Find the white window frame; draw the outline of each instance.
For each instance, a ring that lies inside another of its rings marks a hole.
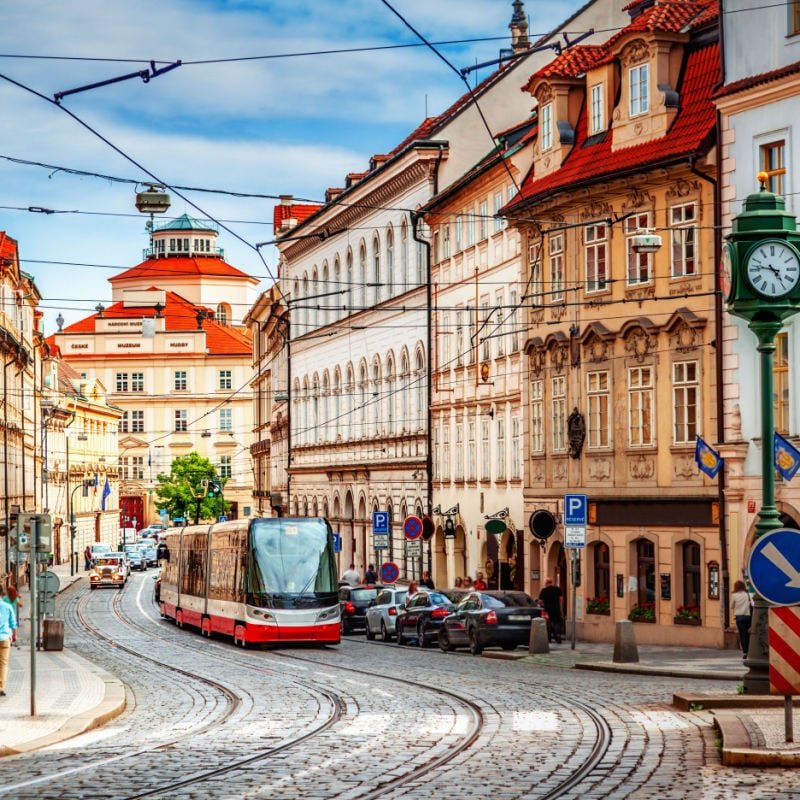
[[[699,263],[697,227],[697,203],[693,201],[688,203],[672,206],[668,208],[671,239],[671,278],[677,278],[696,277],[699,272]],[[691,269],[687,268],[690,261]]]
[[[233,432],[232,409],[228,408],[219,409],[219,432]]]
[[[673,362],[673,444],[691,444],[695,442],[700,404],[699,362],[695,360]]]
[[[519,480],[521,477],[521,460],[520,427],[520,417],[515,415],[511,417],[511,431],[510,476],[511,480]]]
[[[173,387],[174,391],[184,392],[188,390],[188,372],[185,370],[176,370],[174,373],[174,378]]]
[[[595,223],[584,228],[584,244],[586,293],[605,291],[608,287],[608,226],[604,223]]]
[[[625,220],[626,252],[626,286],[637,286],[650,283],[653,278],[653,257],[651,253],[637,253],[633,248],[633,236],[642,230],[651,228],[651,212],[645,212],[637,213]],[[644,267],[644,277],[641,276]]]
[[[450,453],[450,426],[449,419],[444,421],[442,428],[442,480],[449,481],[451,472]]]
[[[554,452],[562,452],[566,450],[566,411],[567,401],[566,376],[552,376],[551,381],[551,414],[552,446]]]
[[[478,230],[479,230],[478,237],[478,241],[485,241],[488,237],[488,202],[485,200],[480,202],[479,207]]]
[[[225,479],[232,479],[232,471],[233,459],[231,455],[222,455],[220,458],[220,462],[218,470],[219,472],[219,477]]]
[[[509,303],[511,307],[509,316],[508,314],[507,323],[510,327],[510,353],[514,353],[518,352],[520,348],[519,313],[518,290],[515,288],[511,288],[509,294],[510,294]]]
[[[604,84],[600,83],[592,86],[590,91],[591,119],[590,134],[596,134],[605,130],[604,109]]]
[[[494,212],[495,216],[494,223],[494,232],[497,233],[501,232],[504,228],[504,218],[497,216],[504,204],[502,191],[494,193]]]
[[[563,300],[564,292],[565,247],[563,234],[558,234],[549,236],[549,239],[550,289],[547,294],[551,302],[557,302]]]
[[[463,426],[463,422],[457,422],[455,426],[455,481],[464,481],[464,453]]]
[[[174,432],[188,432],[188,411],[185,409],[176,409],[174,412]]]
[[[505,426],[505,418],[501,412],[495,421],[496,429],[496,481],[505,481],[507,473],[507,463]]]
[[[144,372],[136,372],[130,374],[131,382],[131,392],[139,393],[143,393],[145,391],[144,382]]]
[[[554,139],[553,134],[553,102],[542,105],[539,117],[539,134],[542,152],[546,152],[552,148]]]
[[[542,453],[545,449],[544,422],[544,380],[538,379],[531,382],[531,451],[534,453]]]
[[[531,284],[531,301],[533,305],[541,305],[544,301],[544,292],[543,275],[541,257],[541,242],[529,243],[528,250],[528,259]]]
[[[655,442],[655,409],[654,370],[653,366],[628,367],[628,413],[629,447],[651,447]]]
[[[610,434],[611,426],[610,413],[611,409],[610,398],[610,373],[606,370],[587,372],[586,377],[587,407],[587,448],[607,448],[610,444]]]
[[[630,68],[628,73],[629,83],[629,113],[630,117],[640,116],[649,112],[649,63],[645,63],[636,65]]]
[[[501,357],[505,355],[506,319],[508,315],[508,311],[505,307],[505,290],[501,288],[495,291],[495,319],[496,321],[492,331],[492,335],[495,341],[495,352],[497,357]]]
[[[468,423],[467,463],[467,481],[475,481],[477,478],[477,457],[476,434],[476,424],[473,420]]]
[[[481,444],[480,465],[481,469],[480,478],[481,481],[489,481],[491,478],[491,463],[490,440],[490,420],[485,418],[481,418]]]

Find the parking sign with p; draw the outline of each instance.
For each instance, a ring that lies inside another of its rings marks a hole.
[[[587,525],[588,496],[585,494],[566,494],[564,501],[564,526],[583,526]]]

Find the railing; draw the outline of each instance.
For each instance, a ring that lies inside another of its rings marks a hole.
[[[217,257],[224,260],[224,248],[216,247],[210,251],[197,251],[191,250],[187,251],[183,250],[179,251],[158,251],[153,248],[143,248],[143,260],[158,259],[163,259],[171,257]]]

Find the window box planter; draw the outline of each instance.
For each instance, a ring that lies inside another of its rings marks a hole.
[[[641,606],[634,606],[631,610],[628,616],[628,619],[633,622],[656,623],[655,607],[652,605],[643,605]]]
[[[702,624],[702,620],[700,618],[675,616],[673,619],[674,624],[682,625],[699,626]]]
[[[610,609],[602,610],[591,610],[587,609],[586,613],[589,615],[610,616]]]
[[[590,614],[610,616],[610,605],[608,597],[597,597],[595,598],[588,598],[586,602],[586,613]]]

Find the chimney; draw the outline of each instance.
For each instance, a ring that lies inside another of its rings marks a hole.
[[[528,24],[526,16],[524,12],[524,3],[520,0],[514,0],[513,4],[513,12],[511,21],[508,27],[511,31],[512,36],[511,41],[513,54],[523,53],[530,48],[530,41],[528,37]]]
[[[280,195],[280,204],[283,206],[291,206],[293,203],[293,195],[289,194],[290,195]]]

